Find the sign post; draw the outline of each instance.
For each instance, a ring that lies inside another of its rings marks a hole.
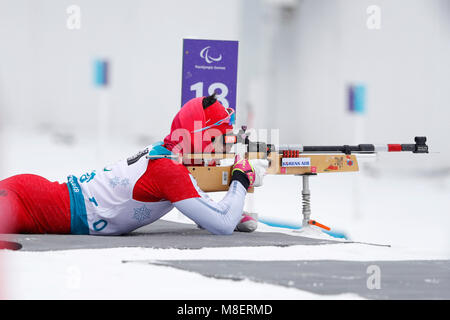
[[[237,70],[238,54],[238,41],[209,40],[191,39],[183,39],[182,96],[181,106],[193,98],[210,95],[215,92],[219,101],[226,107],[232,108],[236,111]]]
[[[216,92],[216,97],[223,106],[227,108],[233,108],[236,113],[237,89],[238,41],[220,40],[188,39],[183,39],[183,45],[182,84],[182,88],[181,107],[190,100],[194,98],[210,95]],[[251,208],[253,200],[249,200]],[[252,209],[247,211],[253,211]]]

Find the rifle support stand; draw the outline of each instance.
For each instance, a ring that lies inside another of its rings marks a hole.
[[[298,176],[302,176],[302,189],[301,193],[302,205],[302,216],[303,214],[302,226],[303,228],[308,227],[310,223],[311,209],[311,192],[309,186],[309,180],[310,176],[315,175],[317,174],[306,173],[308,174],[302,174]]]
[[[303,216],[302,227],[307,227],[310,219],[311,211],[311,199],[310,201],[311,193],[309,187],[309,175],[302,175],[303,184],[302,193],[301,191],[302,199],[302,212]]]
[[[315,173],[306,173],[298,175],[302,177],[303,186],[301,194],[302,196],[302,216],[303,214],[302,229],[298,232],[304,232],[302,231],[311,229],[311,225],[316,226],[329,231],[330,228],[314,220],[310,220],[311,214],[311,192],[309,186],[309,178],[313,175],[318,175]]]

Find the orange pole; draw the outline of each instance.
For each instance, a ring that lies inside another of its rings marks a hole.
[[[308,224],[309,223],[311,225],[315,225],[324,229],[328,231],[332,230],[328,227],[314,220],[309,220]]]

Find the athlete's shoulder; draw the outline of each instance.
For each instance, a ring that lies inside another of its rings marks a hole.
[[[189,172],[186,167],[182,164],[178,162],[171,159],[166,158],[162,158],[160,159],[150,160],[148,164],[149,169],[150,169],[150,167],[153,172],[165,173],[169,173],[171,172],[179,174],[189,174]]]
[[[194,185],[189,172],[185,166],[177,162],[170,159],[164,159],[150,160],[149,162],[147,172],[149,181],[154,184],[161,197],[170,201],[175,202],[189,198],[200,197]]]

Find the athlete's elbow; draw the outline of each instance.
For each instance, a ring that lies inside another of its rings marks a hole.
[[[234,231],[234,228],[228,228],[224,230],[223,230],[221,234],[222,235],[232,235]]]
[[[211,230],[209,231],[215,235],[229,235],[233,234],[235,227],[233,226],[222,226],[219,228],[214,228],[214,230]]]

